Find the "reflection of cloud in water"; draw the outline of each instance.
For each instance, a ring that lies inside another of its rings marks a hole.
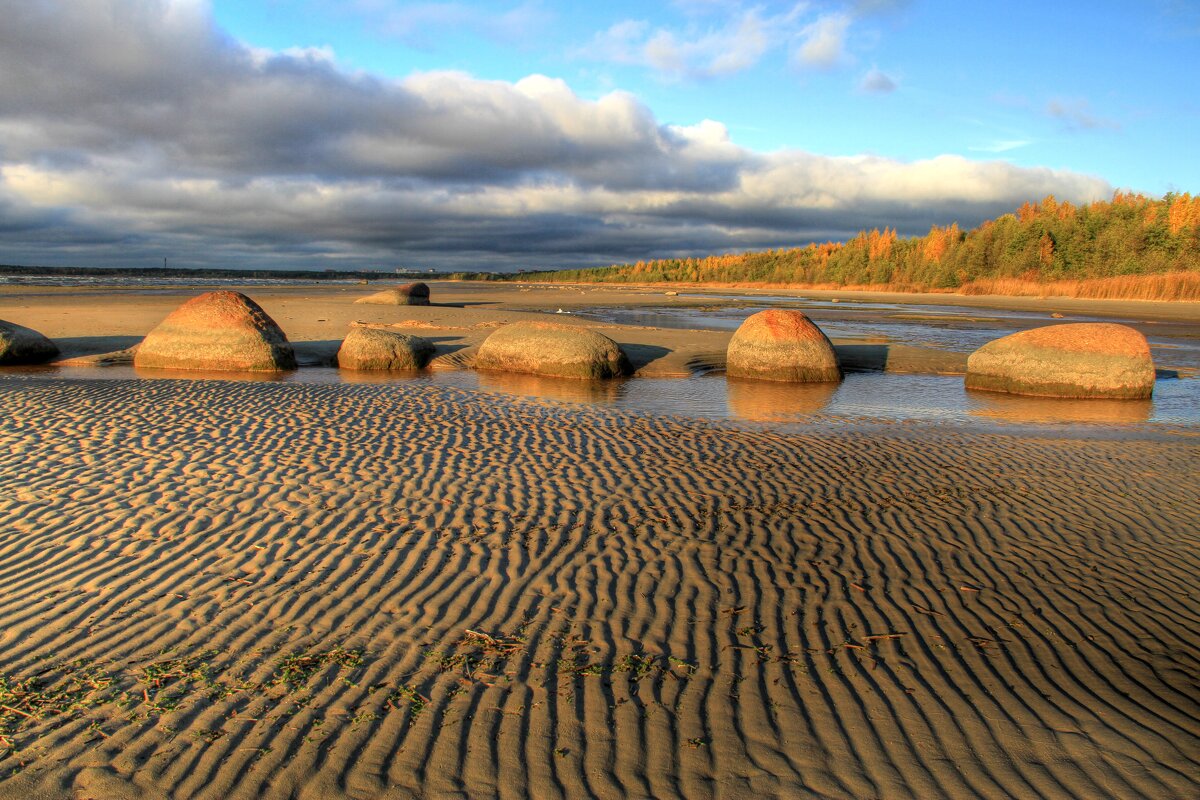
[[[824,410],[838,390],[841,384],[836,382],[816,383],[791,383],[764,381],[741,380],[730,378],[727,382],[729,410],[734,417],[754,422],[775,421],[792,417],[819,413]]]
[[[968,413],[972,416],[1015,422],[1046,423],[1077,423],[1132,424],[1148,422],[1153,411],[1153,402],[1149,400],[1118,400],[1042,398],[972,390],[966,392],[968,400]]]
[[[480,389],[515,395],[561,402],[609,405],[617,403],[622,393],[623,380],[582,380],[480,370],[478,374]]]

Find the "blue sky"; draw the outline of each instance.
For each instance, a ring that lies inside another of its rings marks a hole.
[[[1200,189],[1200,158],[1188,157],[1200,126],[1200,94],[1194,80],[1200,65],[1200,5],[1186,2],[983,2],[745,3],[692,1],[649,3],[458,2],[454,3],[334,2],[327,0],[217,0],[214,16],[232,35],[262,48],[327,47],[345,67],[398,78],[416,71],[459,70],[480,78],[513,81],[534,73],[563,78],[582,96],[595,98],[617,88],[634,93],[666,123],[688,125],[710,118],[726,124],[736,142],[754,150],[798,148],[830,155],[874,153],[910,161],[953,152],[973,158],[1001,158],[1024,166],[1050,166],[1098,175],[1116,186],[1157,194]],[[657,63],[646,59],[645,44],[663,33],[679,54],[678,68],[664,54]],[[804,58],[800,50],[823,19],[831,46]],[[688,45],[707,41],[727,52],[743,47],[745,56],[724,68],[712,64],[724,52],[707,47],[688,53]],[[743,43],[760,31],[768,41]]]
[[[1178,0],[993,4],[889,0],[742,3],[684,0],[663,3],[399,2],[384,0],[0,0],[0,263],[152,265],[162,260],[197,266],[521,268],[604,264],[636,259],[782,247],[851,236],[861,228],[891,226],[910,236],[953,221],[967,227],[1050,193],[1078,203],[1107,197],[1118,187],[1153,194],[1200,190],[1200,160],[1193,155],[1200,105],[1193,82],[1200,51],[1200,4]]]

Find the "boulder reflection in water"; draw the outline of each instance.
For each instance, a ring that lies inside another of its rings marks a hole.
[[[728,378],[727,382],[729,410],[732,416],[749,421],[760,422],[779,421],[823,412],[842,384],[834,382],[816,383],[788,383]]]
[[[1153,401],[1147,400],[1068,399],[1029,397],[982,391],[967,390],[968,413],[972,416],[1014,422],[1043,423],[1073,423],[1128,424],[1145,423],[1150,419],[1153,409]]]
[[[480,389],[519,396],[543,399],[558,402],[614,405],[620,399],[625,380],[621,379],[586,380],[566,378],[557,378],[526,374],[478,370]]]
[[[132,370],[135,377],[155,380],[168,379],[193,381],[198,380],[213,380],[251,382],[287,382],[295,372],[289,371],[230,371],[194,369],[148,368],[134,366]],[[115,368],[107,368],[109,372],[116,376]]]
[[[339,370],[337,374],[337,380],[344,383],[357,384],[374,384],[413,380],[417,380],[427,377],[428,371],[422,370]]]

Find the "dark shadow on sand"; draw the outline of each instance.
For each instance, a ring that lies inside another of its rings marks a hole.
[[[850,372],[881,372],[887,369],[890,347],[886,344],[843,344],[834,346],[834,351],[843,370]]]
[[[660,346],[647,344],[623,344],[618,345],[628,360],[633,371],[635,372],[658,360],[671,354],[672,350]]]
[[[336,364],[336,354],[341,345],[342,339],[336,340],[316,340],[292,342],[298,367],[327,366],[332,366]]]
[[[137,336],[129,336],[111,335],[109,336],[96,336],[57,338],[53,340],[60,350],[60,355],[56,360],[104,354],[128,349],[140,343],[143,337]]]
[[[835,352],[844,371],[849,373],[872,372],[923,373],[930,374],[964,374],[968,354],[929,347],[919,347],[897,343],[834,344]]]
[[[429,341],[435,346],[436,352],[435,357],[452,353],[457,352],[470,346],[463,336],[441,336],[437,337],[422,337]]]

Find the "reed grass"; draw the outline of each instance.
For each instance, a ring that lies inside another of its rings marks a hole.
[[[1143,300],[1166,301],[1200,301],[1200,272],[1174,272],[1164,274],[1113,276],[1115,277],[1041,282],[1009,278],[977,279],[959,288],[959,293],[966,295],[988,295]]]

